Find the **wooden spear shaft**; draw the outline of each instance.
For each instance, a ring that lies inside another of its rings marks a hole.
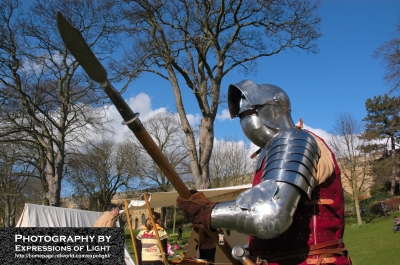
[[[130,218],[130,214],[128,205],[127,200],[124,200],[125,212],[125,213],[127,217],[127,221],[129,225],[130,234],[133,247],[135,255],[136,264],[139,264],[138,259],[137,249],[135,241],[133,232],[132,225]]]
[[[157,227],[157,225],[154,220],[150,205],[146,194],[144,194],[144,198],[146,203],[147,209],[149,213],[150,219],[152,223],[153,227],[153,230],[156,236],[158,244],[162,257],[162,259],[165,265],[168,265],[168,262],[165,251],[164,251],[160,238]]]

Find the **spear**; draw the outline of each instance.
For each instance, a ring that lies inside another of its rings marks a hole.
[[[76,59],[91,79],[99,83],[117,109],[123,119],[123,124],[128,126],[128,127],[135,135],[157,165],[166,176],[181,197],[185,198],[189,198],[190,192],[172,166],[143,126],[139,118],[138,119],[139,114],[132,111],[126,102],[121,96],[117,90],[112,86],[108,80],[106,70],[93,53],[79,31],[62,15],[60,11],[57,11],[57,24],[62,40],[71,53]]]
[[[60,35],[64,43],[71,53],[79,63],[91,79],[99,83],[117,109],[123,119],[123,124],[127,126],[134,134],[153,160],[168,179],[181,198],[189,199],[191,193],[172,166],[143,126],[139,118],[139,114],[133,112],[117,90],[112,86],[108,80],[106,70],[94,54],[78,30],[62,15],[60,11],[57,11],[57,24]],[[225,241],[225,245],[218,245],[223,252],[233,264],[241,264],[231,256],[231,247]],[[211,235],[214,241],[218,243],[218,235],[207,230],[206,232]]]

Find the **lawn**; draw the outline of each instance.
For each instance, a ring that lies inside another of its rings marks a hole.
[[[345,245],[348,250],[353,263],[353,265],[376,265],[380,264],[384,265],[391,264],[400,264],[399,256],[400,246],[400,233],[393,233],[392,227],[393,217],[395,214],[400,216],[400,212],[390,213],[389,218],[376,218],[369,223],[361,226],[356,225],[356,218],[346,218],[346,226],[344,236]],[[125,242],[134,261],[135,261],[134,254],[128,229],[126,231]],[[183,236],[183,240],[179,242],[182,248],[190,235],[190,229],[185,229]],[[168,242],[171,244],[177,240],[177,235],[170,234]],[[178,254],[183,250],[179,250],[174,253]],[[134,231],[135,235],[138,231]],[[173,231],[166,231],[172,233],[172,232]]]
[[[360,226],[352,224],[356,221],[351,218],[346,218],[346,226],[344,236],[344,241],[354,265],[400,264],[399,258],[400,244],[400,233],[393,233],[393,215],[400,215],[399,211],[391,214],[388,218],[379,218],[375,219],[370,223]]]

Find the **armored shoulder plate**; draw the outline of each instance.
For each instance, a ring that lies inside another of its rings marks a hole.
[[[272,179],[277,181],[290,183],[298,187],[306,193],[310,197],[312,191],[315,186],[316,181],[315,179],[317,172],[317,166],[321,153],[316,140],[308,132],[293,128],[279,132],[276,136],[272,138],[264,148],[266,152],[265,158],[266,160],[263,172],[263,181]]]

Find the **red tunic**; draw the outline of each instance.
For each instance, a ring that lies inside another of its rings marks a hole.
[[[250,237],[249,248],[251,256],[259,256],[267,261],[269,265],[317,264],[326,256],[325,264],[347,265],[351,264],[344,248],[344,244],[340,241],[343,237],[344,227],[344,203],[343,190],[341,182],[340,171],[333,153],[331,151],[335,169],[333,174],[323,183],[315,188],[312,193],[312,198],[310,201],[307,196],[303,196],[299,203],[291,227],[281,235],[275,238],[266,240],[255,237]],[[253,182],[253,186],[261,182],[263,165],[261,167],[256,173]],[[326,254],[326,252],[336,252],[344,254]],[[314,250],[314,255],[309,255],[310,250]],[[324,242],[329,246],[320,245]],[[325,255],[319,260],[321,254]],[[319,200],[323,204],[318,204]],[[321,139],[324,144],[326,143]]]

